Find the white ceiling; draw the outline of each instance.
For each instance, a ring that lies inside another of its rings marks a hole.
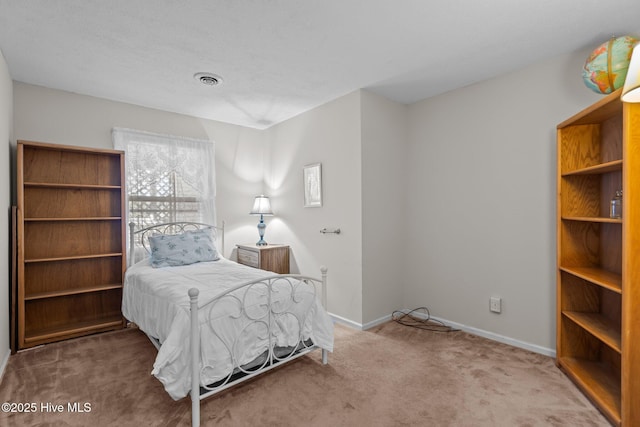
[[[0,46],[14,80],[148,107],[263,129],[359,88],[365,88],[402,103],[410,103],[507,72],[553,56],[596,46],[614,35],[640,35],[640,0],[629,0],[283,0],[0,0]],[[192,77],[196,72],[210,72],[223,76],[223,83],[215,87],[203,86]],[[541,76],[540,84],[552,76]]]

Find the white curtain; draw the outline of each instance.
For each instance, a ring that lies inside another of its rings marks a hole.
[[[187,221],[202,222],[216,225],[215,202],[215,150],[213,141],[158,134],[128,129],[114,128],[112,132],[114,148],[125,152],[125,165],[127,204],[127,223],[132,222],[139,228],[166,222]]]

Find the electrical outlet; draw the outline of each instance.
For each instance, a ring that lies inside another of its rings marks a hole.
[[[501,313],[501,298],[497,297],[491,297],[490,300],[490,311],[493,312],[497,313]]]

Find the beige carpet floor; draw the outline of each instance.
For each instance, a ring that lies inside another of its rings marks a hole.
[[[336,324],[335,352],[331,355],[327,367],[321,364],[319,351],[207,400],[202,403],[202,424],[207,426],[516,426],[609,426],[604,418],[556,367],[553,359],[461,332],[438,333],[415,329],[390,322],[368,331],[356,331]],[[36,403],[36,413],[0,413],[0,426],[165,426],[188,425],[190,420],[190,403],[188,399],[173,402],[150,372],[157,351],[139,330],[130,329],[51,344],[11,356],[0,386],[0,402]],[[69,413],[67,403],[90,404],[90,412]],[[46,412],[41,409],[48,404],[64,406],[62,412]]]

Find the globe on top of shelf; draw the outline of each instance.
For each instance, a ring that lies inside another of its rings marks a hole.
[[[639,39],[629,36],[623,36],[621,37],[613,38],[597,47],[588,57],[583,68],[583,79],[586,86],[590,89],[597,93],[604,94],[608,94],[623,86],[627,72],[633,48]]]

